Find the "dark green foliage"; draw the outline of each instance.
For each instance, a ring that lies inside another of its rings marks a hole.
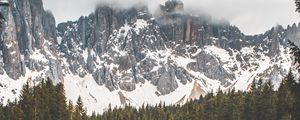
[[[15,102],[8,102],[7,106],[0,105],[0,120],[69,120],[71,115],[72,111],[69,110],[70,107],[66,105],[66,98],[64,92],[64,88],[63,84],[60,83],[55,86],[53,84],[51,80],[47,79],[46,83],[44,80],[37,85],[27,83],[27,84],[23,86],[20,97],[18,103],[16,99]]]
[[[55,95],[54,93],[55,98],[53,100],[53,104],[52,104],[54,109],[52,110],[54,110],[53,114],[55,115],[53,119],[60,120],[64,120],[68,119],[68,111],[66,102],[66,98],[64,92],[64,87],[62,83],[60,83],[56,85],[55,90]]]
[[[34,92],[32,88],[30,88],[28,82],[23,88],[21,92],[20,101],[20,106],[22,110],[24,113],[24,119],[27,120],[31,120],[36,119],[35,110],[36,107],[35,103]]]
[[[69,101],[67,107],[67,120],[73,120],[74,114],[74,107],[71,101]]]
[[[76,117],[73,117],[79,120],[87,120],[87,117],[86,110],[84,110],[84,109],[81,97],[79,97],[77,101],[77,105],[76,106],[74,116]]]
[[[270,81],[266,81],[260,80],[256,82],[253,82],[249,92],[236,91],[233,89],[223,93],[220,89],[217,93],[209,93],[205,96],[202,96],[197,100],[190,101],[183,105],[172,105],[166,106],[163,102],[155,106],[145,105],[139,108],[132,107],[128,105],[121,107],[116,107],[112,108],[109,104],[109,108],[99,116],[95,113],[88,117],[81,98],[80,96],[74,106],[71,101],[67,102],[65,97],[63,84],[58,84],[54,86],[51,81],[47,80],[46,82],[43,81],[38,85],[31,87],[27,84],[23,87],[19,102],[9,102],[6,106],[0,105],[0,120],[299,120],[299,87],[299,83],[295,81],[291,71],[281,84],[278,91],[274,91],[273,87]]]
[[[288,77],[284,79],[284,80],[281,84],[278,90],[277,110],[277,116],[278,120],[282,120],[291,119],[293,109],[295,102],[295,98],[293,94],[292,95],[291,83],[292,81],[289,80],[293,79],[291,72],[288,75]]]
[[[297,84],[300,82],[298,79],[297,83],[295,80],[294,82],[294,78],[291,74],[291,71],[287,79],[287,83],[286,83],[288,87],[291,92],[291,96],[295,97],[294,98],[294,106],[292,110],[293,111],[291,116],[293,120],[299,120],[300,118],[300,84]],[[293,64],[297,66],[298,70],[298,75],[300,71],[300,51],[299,47],[294,44],[293,42],[289,41],[288,41],[290,46],[291,54],[293,55],[295,63]],[[297,12],[300,12],[300,0],[296,0]]]
[[[290,47],[291,53],[289,53],[293,55],[295,59],[294,58],[294,63],[299,69],[300,65],[300,51],[299,47],[294,44],[293,42],[289,41],[288,42],[288,43]],[[299,9],[297,9],[300,13],[300,0],[295,0],[298,1],[299,7]]]
[[[296,93],[298,93],[297,89],[299,85],[294,79],[290,73],[283,81],[278,91],[274,91],[271,81],[262,82],[264,80],[260,80],[256,82],[253,82],[252,86],[251,91],[247,92],[235,91],[234,89],[225,93],[221,91],[217,92],[216,94],[210,93],[203,97],[202,96],[197,100],[191,101],[181,106],[177,105],[166,106],[161,104],[155,106],[151,106],[147,105],[146,107],[142,106],[141,108],[137,109],[131,106],[127,106],[120,108],[109,109],[101,115],[97,115],[93,114],[91,118],[93,120],[299,120],[298,116],[299,108],[297,105]]]

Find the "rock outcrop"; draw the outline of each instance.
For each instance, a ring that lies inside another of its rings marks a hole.
[[[22,0],[14,1],[10,0],[9,3],[12,5],[8,8],[2,8],[4,16],[7,18],[7,22],[1,42],[1,47],[0,48],[3,52],[3,58],[4,68],[8,76],[15,80],[19,78],[29,72],[35,71],[39,72],[43,71],[45,75],[54,79],[55,80],[63,79],[62,73],[60,67],[60,62],[58,59],[57,48],[58,50],[57,38],[57,34],[55,25],[55,19],[51,13],[43,9],[43,5],[42,0]]]
[[[241,79],[245,71],[249,74],[254,74],[261,66],[261,61],[265,61],[265,57],[270,58],[270,67],[272,68],[276,62],[289,63],[291,59],[280,56],[287,50],[280,48],[286,46],[286,38],[296,32],[291,33],[279,26],[275,27],[264,34],[252,36],[245,36],[236,26],[231,26],[228,22],[224,21],[217,24],[212,22],[210,16],[192,16],[184,12],[183,2],[172,0],[161,6],[161,14],[155,19],[145,7],[137,7],[126,10],[115,10],[107,6],[102,6],[96,9],[94,13],[86,17],[81,17],[78,21],[63,23],[58,25],[58,31],[61,38],[60,51],[60,55],[67,60],[67,68],[74,74],[84,77],[85,75],[92,74],[96,82],[100,85],[104,85],[111,91],[120,89],[127,91],[132,91],[136,89],[136,84],[150,81],[153,85],[157,86],[158,95],[163,95],[168,94],[174,91],[178,88],[178,84],[186,84],[195,80],[199,80],[203,82],[202,87],[211,89],[205,79],[219,81],[221,86],[225,88],[233,86],[236,81]],[[285,68],[281,68],[280,76],[286,74]]]
[[[274,80],[286,75],[290,66],[291,60],[288,54],[287,39],[294,40],[300,38],[300,29],[296,24],[285,29],[281,26],[275,27],[263,34],[251,36],[246,36],[236,27],[231,25],[226,20],[219,23],[212,22],[212,18],[204,15],[200,16],[191,15],[185,12],[183,3],[178,0],[170,0],[160,7],[161,14],[154,17],[145,5],[122,10],[117,10],[105,5],[100,6],[90,15],[81,17],[76,21],[61,23],[56,27],[55,20],[51,12],[44,10],[42,0],[10,0],[11,6],[1,11],[8,20],[0,41],[0,75],[6,74],[13,80],[30,76],[37,81],[44,77],[50,77],[57,83],[68,75],[77,76],[84,78],[91,75],[99,86],[104,86],[111,91],[121,90],[129,92],[136,90],[139,85],[149,82],[157,88],[156,96],[166,95],[175,91],[181,86],[198,80],[196,90],[201,89],[201,94],[220,88],[224,90],[235,87],[244,91],[252,80],[262,78]],[[200,94],[192,95],[193,99]],[[272,74],[262,74],[267,72]]]

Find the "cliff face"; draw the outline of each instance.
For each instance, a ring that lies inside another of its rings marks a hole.
[[[164,95],[169,93],[175,91],[179,84],[185,84],[194,80],[199,80],[203,82],[203,87],[211,89],[204,79],[201,74],[210,80],[217,80],[224,89],[234,85],[243,76],[243,72],[254,75],[257,70],[262,67],[261,62],[267,58],[268,67],[281,66],[275,62],[289,63],[290,59],[286,56],[281,56],[281,53],[287,52],[285,48],[288,31],[279,26],[272,29],[264,34],[253,36],[246,36],[241,33],[238,28],[230,25],[225,20],[220,23],[212,23],[211,17],[205,16],[191,16],[183,11],[183,4],[178,1],[168,1],[165,6],[161,6],[161,15],[154,19],[145,7],[133,8],[129,10],[122,11],[114,10],[106,6],[99,7],[94,13],[87,17],[82,17],[78,21],[59,24],[58,29],[59,35],[62,39],[60,50],[61,54],[64,58],[69,58],[66,67],[73,73],[83,77],[88,74],[92,74],[95,81],[100,85],[104,85],[111,91],[120,89],[127,91],[131,91],[135,90],[136,84],[150,81],[153,85],[157,86],[158,93]],[[283,70],[279,76],[284,75],[287,71]],[[247,79],[251,79],[249,75]]]
[[[55,20],[52,14],[43,9],[42,0],[10,0],[11,7],[7,8],[1,8],[1,12],[8,19],[0,43],[0,62],[0,75],[4,80],[0,82],[0,91],[9,95],[13,91],[19,91],[21,86],[10,86],[12,81],[31,78],[33,80],[38,81],[45,77],[51,77],[55,83],[60,81],[66,84],[66,93],[69,98],[75,101],[79,94],[89,104],[93,111],[99,108],[92,109],[96,105],[106,104],[110,100],[103,101],[99,95],[106,94],[113,94],[108,98],[113,99],[120,94],[133,103],[140,105],[147,102],[146,98],[151,97],[148,102],[157,102],[165,101],[172,103],[193,99],[198,96],[219,88],[225,91],[234,88],[241,90],[246,90],[252,81],[256,79],[272,80],[276,87],[287,73],[291,65],[291,60],[288,54],[287,39],[294,41],[299,37],[299,28],[295,25],[286,29],[280,26],[275,27],[263,34],[252,36],[246,36],[236,27],[225,21],[213,22],[209,16],[196,16],[186,13],[182,2],[175,0],[169,1],[160,7],[160,16],[153,17],[145,6],[141,6],[123,10],[118,10],[105,6],[100,6],[89,16],[82,17],[77,21],[62,23],[55,27]],[[101,91],[95,91],[97,87],[101,87]],[[4,102],[6,99],[3,95],[1,98]],[[147,89],[141,93],[137,91]],[[119,105],[117,101],[112,105]],[[96,85],[92,84],[91,80],[95,82]],[[169,95],[173,99],[167,99]]]
[[[44,71],[47,76],[51,76],[56,79],[61,78],[62,80],[62,76],[56,75],[57,71],[52,70],[61,65],[52,66],[52,63],[59,63],[58,59],[57,50],[58,49],[57,42],[57,34],[55,24],[55,20],[52,14],[44,10],[42,0],[11,0],[9,2],[11,6],[7,8],[3,8],[3,13],[6,18],[6,25],[1,42],[1,49],[3,53],[3,60],[5,73],[10,77],[15,80],[25,75],[26,72],[37,71],[37,72]]]

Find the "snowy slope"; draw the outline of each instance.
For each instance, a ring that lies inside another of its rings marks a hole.
[[[188,101],[212,91],[216,92],[219,88],[225,92],[234,88],[238,90],[247,91],[253,80],[263,79],[264,81],[271,80],[276,89],[291,67],[291,60],[287,43],[287,39],[296,39],[300,29],[295,25],[286,29],[280,26],[275,27],[260,35],[246,36],[236,27],[231,25],[225,21],[221,24],[215,24],[210,17],[193,15],[182,11],[183,5],[177,1],[168,1],[176,3],[162,5],[160,9],[161,15],[153,16],[145,6],[123,10],[116,10],[107,6],[101,6],[88,16],[82,17],[77,21],[62,23],[55,27],[55,20],[51,14],[43,10],[41,3],[32,5],[40,9],[32,11],[31,3],[27,0],[13,1],[16,6],[12,6],[12,10],[8,10],[8,25],[0,39],[0,102],[6,104],[8,100],[18,99],[22,85],[28,81],[30,85],[35,85],[43,78],[50,77],[56,83],[60,82],[64,83],[67,98],[75,103],[80,95],[90,115],[93,111],[100,113],[106,110],[110,103],[113,107],[128,104],[136,107],[146,104],[154,105],[163,102],[167,105],[174,104],[183,104]],[[20,28],[16,29],[20,19],[26,21]],[[25,5],[21,7],[16,5]]]

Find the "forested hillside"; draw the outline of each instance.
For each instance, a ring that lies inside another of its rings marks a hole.
[[[163,102],[155,106],[144,105],[140,108],[131,107],[130,105],[120,107],[108,108],[105,113],[99,114],[94,113],[90,116],[87,116],[85,109],[80,97],[74,106],[71,101],[67,103],[64,93],[63,84],[58,84],[55,86],[48,80],[32,87],[28,84],[23,87],[19,102],[15,101],[10,103],[6,106],[1,106],[0,111],[0,119],[3,120],[300,120],[300,86],[299,82],[295,81],[292,73],[290,72],[280,85],[278,91],[274,91],[271,81],[265,83],[261,80],[252,83],[251,90],[248,92],[235,91],[234,89],[225,93],[220,90],[216,94],[210,93],[205,96],[201,96],[198,100],[194,100],[182,105],[177,105],[165,106]]]
[[[300,31],[300,25],[293,24],[285,29],[279,25],[262,34],[250,36],[244,34],[236,27],[224,21],[216,24],[209,16],[203,15],[196,16],[185,11],[183,2],[179,0],[169,0],[158,8],[161,15],[155,16],[148,10],[147,6],[134,7],[130,9],[119,10],[107,5],[99,6],[88,16],[82,17],[77,21],[62,23],[56,27],[55,19],[51,12],[44,10],[42,0],[9,0],[6,7],[1,8],[0,55],[0,120],[300,120],[300,85],[299,81],[300,63],[300,51],[299,47]],[[300,12],[300,0],[295,0],[298,12]]]

